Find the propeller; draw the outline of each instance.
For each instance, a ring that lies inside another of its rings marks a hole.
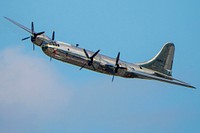
[[[56,42],[54,41],[55,37],[55,32],[54,30],[52,34],[51,43],[54,45],[56,45]],[[56,49],[54,49],[52,54],[56,54]],[[50,61],[52,61],[52,57],[50,57]]]
[[[52,42],[54,45],[55,41],[54,43],[55,35],[55,31],[53,31],[52,36]],[[53,54],[57,53],[56,52],[56,49],[54,49]],[[50,57],[50,61],[52,61],[52,57]]]
[[[85,54],[88,59],[88,62],[83,65],[80,69],[80,70],[86,66],[84,65],[92,66],[94,70],[96,70],[93,64],[94,57],[98,54],[100,50],[96,51],[90,58],[86,50],[84,48],[83,50]]]
[[[26,37],[22,39],[22,41],[26,40],[30,38],[30,36],[28,37]]]
[[[124,67],[122,67],[119,65],[120,53],[119,51],[118,54],[116,58],[115,66],[113,72],[112,83],[114,81],[114,77],[117,72],[118,74],[118,70],[121,69],[127,69]]]
[[[52,35],[52,39],[54,42],[55,36],[55,31],[53,31]]]
[[[34,30],[34,24],[32,21],[31,26],[31,33],[32,35],[28,37],[23,38],[22,41],[26,40],[30,38],[31,38],[31,40],[32,42],[36,40],[35,39],[38,37],[36,36],[46,33],[44,31],[42,32],[36,33]],[[33,43],[33,52],[35,50],[35,46]]]

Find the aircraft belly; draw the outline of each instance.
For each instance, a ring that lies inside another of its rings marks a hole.
[[[55,50],[57,51],[53,53],[53,49],[49,48],[47,50],[43,50],[44,53],[51,57],[61,61],[66,62],[71,64],[81,66],[84,62],[85,64],[84,60],[79,57],[71,55],[70,53],[64,52],[59,50]]]
[[[87,64],[87,60],[82,57],[78,55],[75,55],[72,53],[61,50],[59,50],[57,49],[55,53],[54,50],[54,49],[49,47],[47,48],[42,48],[43,52],[47,55],[58,60],[68,63],[78,66],[82,67],[85,64]],[[104,65],[99,62],[94,60],[94,63],[95,71],[92,66],[85,65],[85,67],[84,68],[94,71],[110,75],[113,75],[114,73],[114,69],[113,67]],[[132,74],[127,72],[126,70],[119,70],[118,73],[115,74],[115,76],[119,76],[128,78],[132,78],[136,76]]]

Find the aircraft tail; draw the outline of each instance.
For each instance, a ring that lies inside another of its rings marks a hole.
[[[172,68],[174,56],[175,47],[173,43],[166,43],[162,48],[158,54],[150,60],[146,62],[138,64],[141,66],[149,69],[150,69],[154,70],[166,75],[171,76],[172,76]]]

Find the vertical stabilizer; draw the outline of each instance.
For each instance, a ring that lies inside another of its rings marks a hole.
[[[167,75],[170,76],[172,76],[172,68],[174,56],[175,47],[173,43],[166,43],[162,48],[160,51],[155,57],[148,61],[143,63],[140,63],[139,65],[146,68],[154,70]]]

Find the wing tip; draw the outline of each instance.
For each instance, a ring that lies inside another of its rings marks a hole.
[[[186,83],[187,84],[183,84],[183,86],[193,89],[198,89],[196,87]]]
[[[194,86],[190,86],[190,88],[194,89],[198,89]]]
[[[12,23],[23,29],[28,32],[32,34],[32,31],[28,28],[17,22],[5,16],[3,17]]]
[[[4,18],[10,21],[11,19],[9,17],[3,16]]]

